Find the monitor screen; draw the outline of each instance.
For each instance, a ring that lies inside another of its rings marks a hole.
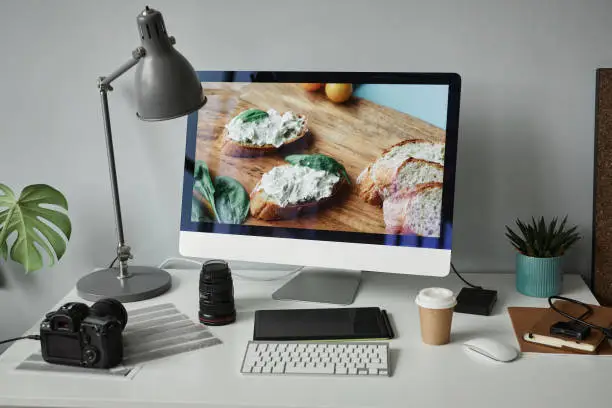
[[[366,73],[216,72],[198,72],[208,102],[188,119],[185,179],[183,198],[182,230],[228,234],[384,245],[450,249],[459,102],[458,77],[452,74],[370,74]]]

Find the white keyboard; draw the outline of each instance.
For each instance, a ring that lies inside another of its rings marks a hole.
[[[389,376],[389,350],[388,343],[344,342],[261,342],[249,341],[241,369],[242,374],[264,374],[281,375],[304,374],[335,375],[341,376],[350,375]]]

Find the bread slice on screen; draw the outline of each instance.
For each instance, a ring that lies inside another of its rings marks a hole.
[[[374,205],[381,205],[384,199],[400,189],[413,187],[418,184],[430,182],[442,182],[445,144],[419,139],[409,139],[401,142],[383,151],[381,157],[365,169],[359,176],[357,180],[358,186],[358,193],[363,200]]]
[[[316,212],[327,205],[333,205],[342,189],[348,182],[343,176],[320,170],[316,170],[309,167],[290,165],[281,165],[273,168],[263,175],[251,194],[250,212],[253,217],[263,220],[271,221],[276,220],[293,219],[304,213]]]
[[[233,117],[225,127],[223,133],[223,144],[221,150],[222,154],[237,157],[256,157],[274,153],[282,148],[302,143],[306,146],[310,135],[307,125],[307,121],[304,115],[294,113],[290,111],[280,113],[271,108],[267,112],[257,109],[248,109]]]
[[[442,191],[443,184],[438,182],[420,184],[411,189],[403,189],[399,190],[385,200],[383,204],[383,214],[387,233],[392,234],[413,234],[421,236],[438,237],[440,232],[441,222],[442,198]]]

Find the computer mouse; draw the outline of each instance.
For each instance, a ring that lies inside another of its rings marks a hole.
[[[487,338],[474,338],[464,343],[464,350],[468,353],[474,353],[478,355],[483,356],[493,361],[502,362],[511,362],[518,358],[519,354],[516,349],[494,340]]]

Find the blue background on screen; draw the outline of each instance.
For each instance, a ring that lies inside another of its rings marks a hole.
[[[357,87],[355,95],[373,102],[411,115],[421,119],[445,130],[446,130],[448,95],[449,90],[447,85],[426,85],[412,84],[408,85],[388,84],[364,84]]]

